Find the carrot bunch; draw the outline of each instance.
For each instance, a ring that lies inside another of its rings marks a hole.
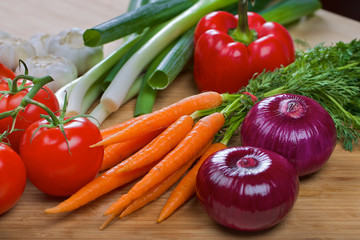
[[[102,130],[103,140],[92,146],[105,146],[105,154],[102,169],[106,171],[83,187],[67,199],[56,206],[45,210],[48,213],[59,213],[74,210],[119,187],[136,179],[140,178],[126,194],[124,194],[105,211],[104,215],[109,215],[108,219],[101,225],[100,229],[104,228],[116,217],[124,217],[156,199],[173,185],[188,171],[188,173],[174,190],[159,217],[158,222],[162,221],[195,194],[195,180],[197,172],[203,160],[212,153],[226,147],[223,143],[213,143],[214,137],[225,124],[225,119],[222,113],[216,112],[198,119],[192,115],[196,111],[218,107],[223,103],[222,96],[215,92],[204,92],[184,99],[157,111],[141,116]],[[199,161],[189,170],[197,160]]]

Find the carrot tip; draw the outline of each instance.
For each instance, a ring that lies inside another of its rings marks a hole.
[[[45,209],[44,212],[47,213],[51,214],[56,213],[58,213],[58,211],[56,211],[56,208],[48,208],[50,209]]]

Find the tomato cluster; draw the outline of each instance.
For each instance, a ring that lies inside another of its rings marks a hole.
[[[59,104],[55,94],[44,85],[29,101],[27,97],[30,90],[35,89],[35,85],[32,81],[25,82],[12,80],[16,76],[10,71],[6,70],[4,66],[0,64],[0,166],[0,215],[8,211],[17,203],[24,191],[27,179],[35,186],[46,194],[57,196],[68,196],[72,194],[95,177],[100,169],[103,157],[103,147],[89,147],[101,140],[101,134],[97,126],[88,119],[84,117],[65,118],[64,114],[60,114]],[[9,116],[10,111],[18,114]]]

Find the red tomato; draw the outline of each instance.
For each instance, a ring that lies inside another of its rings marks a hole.
[[[34,105],[30,104],[25,107],[24,111],[21,111],[18,115],[16,119],[15,129],[20,129],[20,131],[15,131],[7,136],[11,146],[17,153],[18,151],[20,139],[24,132],[27,127],[32,123],[40,119],[41,119],[40,114],[47,114],[44,110]],[[29,92],[30,88],[27,88],[13,95],[9,94],[0,94],[0,112],[4,112],[12,110],[17,107],[20,103],[23,97]],[[54,112],[59,111],[59,104],[57,99],[54,93],[47,87],[43,87],[35,96],[33,99],[39,102],[44,104],[48,107]],[[12,125],[12,117],[8,117],[0,120],[0,133],[10,129]],[[8,91],[9,89],[7,81],[0,81],[0,91]],[[25,86],[30,86],[33,84],[29,81]],[[18,81],[18,85],[20,85],[22,81]]]
[[[48,124],[46,120],[39,120],[28,127],[23,136],[20,143],[20,155],[24,162],[27,170],[29,180],[39,189],[45,193],[54,196],[69,196],[75,192],[90,181],[95,178],[101,166],[104,152],[103,147],[90,148],[89,146],[96,143],[102,139],[101,134],[97,126],[86,118],[81,117],[64,124],[64,131],[69,145],[69,149],[65,137],[59,127],[50,128],[44,127],[39,128],[40,125]]]
[[[24,191],[26,183],[26,171],[25,166],[19,155],[7,145],[0,143],[0,215],[6,212],[13,207],[18,201],[22,195]]]

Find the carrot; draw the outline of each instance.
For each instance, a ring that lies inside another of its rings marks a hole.
[[[134,122],[134,123],[122,130],[112,135],[91,146],[94,147],[102,145],[107,145],[119,142],[126,141],[144,133],[168,126],[175,121],[181,116],[185,115],[189,115],[198,110],[206,109],[211,108],[218,106],[222,103],[222,97],[219,93],[213,92],[205,92],[185,98],[173,104],[152,113],[147,114],[144,118]]]
[[[118,187],[128,182],[146,174],[150,170],[149,166],[153,166],[163,157],[175,147],[191,129],[193,124],[193,119],[189,116],[184,116],[169,127],[155,139],[133,155],[120,163],[86,185],[66,200],[54,208],[45,210],[48,213],[57,213],[74,210],[75,209]],[[137,161],[137,158],[144,158],[149,164],[145,164],[132,171],[122,173],[118,173],[118,170],[131,161]],[[162,139],[159,145],[154,145],[153,142],[158,139]],[[170,137],[171,133],[175,136]]]
[[[117,215],[121,218],[137,210],[156,199],[175,183],[191,166],[195,160],[201,156],[208,148],[213,140],[213,139],[190,161],[189,161],[173,173],[166,179],[146,192],[145,194],[138,198],[129,205],[128,205],[124,211],[120,213],[120,211],[112,214],[110,216],[100,227],[100,230],[103,230]]]
[[[201,165],[211,154],[227,147],[227,146],[221,143],[213,143],[201,157],[197,163],[194,166],[184,177],[175,188],[172,192],[166,203],[161,211],[157,221],[159,223],[166,219],[168,217],[179,207],[192,197],[195,193],[196,179],[197,173]]]
[[[121,213],[119,217],[122,218],[141,208],[150,202],[151,202],[156,199],[171,187],[174,183],[178,181],[183,174],[188,170],[195,161],[197,159],[206,152],[210,145],[210,143],[214,140],[211,140],[207,146],[195,157],[190,161],[189,161],[179,169],[177,170],[166,179],[162,182],[148,191],[146,194],[137,199],[133,202]]]
[[[115,214],[120,214],[130,203],[156,185],[163,181],[174,172],[187,162],[191,160],[214,136],[221,128],[226,120],[221,113],[216,112],[201,119],[197,122],[193,128],[177,146],[157,164],[140,180],[130,189],[128,193],[123,195],[105,211],[104,215]]]
[[[120,131],[124,129],[134,123],[141,120],[142,119],[146,117],[146,115],[140,115],[140,116],[133,118],[132,118],[128,120],[103,129],[101,130],[101,134],[103,138],[106,138],[114,134],[115,133]]]
[[[113,190],[118,187],[122,186],[140,177],[145,175],[155,164],[153,164],[131,172],[117,173],[116,171],[116,167],[112,168],[83,187],[71,196],[53,208],[49,208],[44,211],[47,213],[53,214],[71,211],[76,209]]]
[[[114,166],[133,154],[140,149],[146,145],[163,131],[163,129],[161,129],[138,137],[125,142],[118,143],[106,146],[104,150],[104,154],[103,161],[101,166],[100,171],[103,171],[108,169]]]

